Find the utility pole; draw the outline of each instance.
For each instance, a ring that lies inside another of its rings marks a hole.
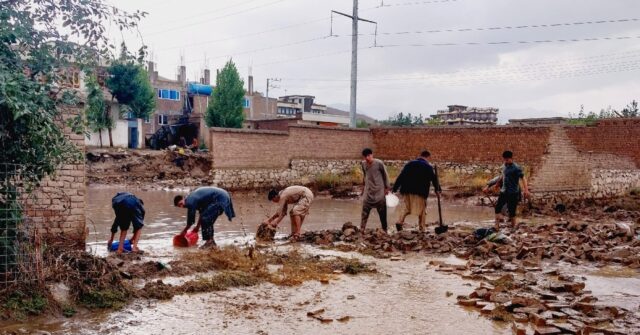
[[[352,19],[352,48],[351,71],[350,100],[350,119],[349,128],[356,128],[357,93],[357,70],[358,48],[358,21],[362,21],[374,24],[377,26],[377,22],[364,19],[358,17],[358,0],[353,0],[353,14],[351,15],[332,10],[332,12]]]
[[[267,102],[266,103],[266,115],[269,115],[269,88],[279,88],[279,87],[271,84],[274,82],[279,82],[282,80],[278,78],[267,78],[266,93],[266,98]]]

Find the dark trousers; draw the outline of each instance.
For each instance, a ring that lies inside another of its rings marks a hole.
[[[495,214],[501,214],[502,210],[506,203],[510,219],[516,217],[517,207],[520,200],[520,193],[500,193],[498,200],[495,207]]]
[[[363,205],[361,220],[361,228],[365,230],[367,223],[371,211],[374,207],[376,209],[380,218],[381,224],[383,230],[387,231],[387,210],[386,199],[384,199],[380,202],[371,204],[371,203],[364,202]]]
[[[208,241],[213,239],[214,234],[214,230],[213,226],[218,217],[223,213],[222,207],[216,204],[212,204],[203,211],[200,215],[200,220],[203,240]]]

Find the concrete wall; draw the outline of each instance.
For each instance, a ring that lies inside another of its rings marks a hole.
[[[129,120],[123,119],[120,118],[119,105],[116,103],[112,105],[111,116],[114,122],[115,127],[112,130],[112,136],[114,147],[128,148],[129,142]],[[142,119],[133,120],[137,123],[138,131],[138,148],[144,148],[145,143],[144,122]],[[84,140],[84,144],[88,146],[100,147],[100,136],[98,132],[91,132]],[[109,139],[109,134],[107,130],[102,130],[102,141],[103,147],[109,147],[110,144]]]
[[[24,213],[28,222],[33,222],[40,232],[44,234],[46,239],[54,237],[57,242],[70,243],[68,246],[84,247],[86,233],[85,210],[85,196],[86,192],[84,159],[72,164],[66,164],[60,167],[54,175],[44,179],[40,184],[40,188],[29,196],[24,203]],[[65,126],[65,132],[69,138],[80,150],[84,155],[84,136],[72,133],[69,128]],[[82,111],[79,109],[67,111],[63,117],[65,120]]]

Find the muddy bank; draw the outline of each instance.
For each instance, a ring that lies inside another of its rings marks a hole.
[[[122,184],[153,185],[159,188],[165,187],[206,185],[210,184],[209,172],[211,171],[211,158],[209,153],[194,153],[187,149],[182,155],[176,151],[166,150],[157,151],[153,150],[103,150],[95,149],[87,152],[86,157],[86,172],[89,183],[102,184]]]

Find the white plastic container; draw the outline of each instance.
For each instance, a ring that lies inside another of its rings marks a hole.
[[[400,199],[394,194],[392,193],[390,193],[385,196],[386,198],[386,203],[387,207],[392,208],[397,207],[399,203]]]

